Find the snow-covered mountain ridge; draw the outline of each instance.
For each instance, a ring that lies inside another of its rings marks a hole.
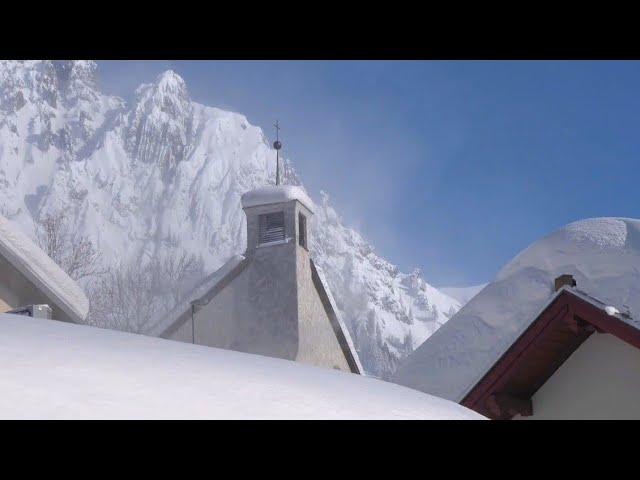
[[[130,106],[120,98],[103,94],[98,87],[97,65],[90,61],[4,61],[0,65],[0,213],[17,223],[33,239],[37,222],[50,212],[65,211],[70,217],[76,234],[90,237],[108,265],[132,264],[181,252],[192,252],[201,256],[207,273],[215,270],[234,253],[242,253],[246,241],[245,220],[240,204],[241,193],[272,182],[275,175],[275,154],[261,128],[251,125],[243,115],[192,102],[183,78],[171,71],[164,72],[152,83],[140,85]],[[360,353],[365,368],[372,374],[387,377],[398,363],[459,309],[459,303],[426,283],[418,271],[407,274],[374,253],[373,247],[352,229],[345,226],[326,196],[322,193],[312,226],[311,249],[318,266],[323,270]],[[302,184],[290,162],[285,162],[284,183]]]

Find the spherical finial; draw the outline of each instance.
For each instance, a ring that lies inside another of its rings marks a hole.
[[[276,140],[273,144],[274,149],[279,150],[282,148],[282,145],[280,141]]]

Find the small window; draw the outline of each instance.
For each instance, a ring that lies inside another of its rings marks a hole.
[[[285,239],[284,218],[284,212],[278,212],[274,213],[264,214],[259,216],[259,244],[269,243],[277,241],[282,241]]]
[[[299,213],[299,232],[298,237],[299,241],[299,245],[306,249],[307,249],[307,238],[306,221],[306,217],[301,213]]]

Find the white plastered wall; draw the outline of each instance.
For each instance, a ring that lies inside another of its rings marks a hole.
[[[613,335],[594,333],[581,345],[533,396],[533,416],[521,419],[640,419],[640,350],[620,340]]]

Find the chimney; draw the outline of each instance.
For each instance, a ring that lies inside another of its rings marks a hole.
[[[566,285],[571,287],[575,287],[577,284],[573,276],[569,274],[562,274],[555,279],[555,290],[556,292]]]

